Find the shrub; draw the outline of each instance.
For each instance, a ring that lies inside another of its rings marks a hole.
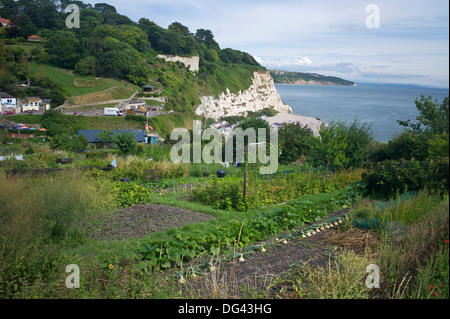
[[[300,123],[289,123],[284,125],[278,130],[279,146],[281,153],[279,157],[280,163],[287,164],[294,162],[298,159],[303,155],[308,155],[311,151],[314,141],[314,137],[310,130],[306,127],[302,127]]]
[[[433,161],[429,160],[422,162],[413,159],[409,160],[402,159],[398,161],[384,161],[375,165],[372,171],[367,173],[362,173],[362,178],[367,184],[367,188],[368,194],[383,198],[389,198],[395,196],[397,192],[410,191],[418,191],[427,187],[431,189],[445,193],[448,192],[449,172],[449,166],[448,157],[437,161]]]

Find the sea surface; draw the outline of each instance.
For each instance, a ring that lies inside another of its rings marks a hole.
[[[381,142],[387,142],[403,131],[404,127],[399,125],[396,120],[410,120],[415,123],[419,113],[415,105],[415,98],[420,99],[421,95],[429,96],[441,103],[444,97],[449,96],[449,89],[427,88],[412,86],[369,84],[358,84],[354,87],[348,86],[318,86],[275,84],[283,102],[292,107],[294,113],[299,115],[318,118],[327,123],[340,121],[350,123],[356,119],[361,123],[371,124],[371,130],[375,139]]]

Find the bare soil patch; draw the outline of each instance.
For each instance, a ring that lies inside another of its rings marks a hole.
[[[215,217],[209,215],[191,211],[176,207],[165,205],[147,204],[143,204],[121,209],[114,213],[102,216],[93,222],[90,222],[87,228],[91,235],[91,238],[101,240],[118,240],[138,238],[147,236],[151,233],[166,230],[172,228],[178,228],[190,223],[197,222],[205,222]]]

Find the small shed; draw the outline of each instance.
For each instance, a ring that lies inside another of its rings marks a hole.
[[[148,143],[151,144],[157,144],[159,141],[159,136],[156,134],[148,134]]]
[[[142,87],[143,91],[143,92],[150,93],[155,91],[156,89],[155,87],[151,86],[148,84],[147,84]]]

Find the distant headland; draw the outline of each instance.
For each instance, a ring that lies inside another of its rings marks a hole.
[[[276,84],[284,84],[307,85],[329,85],[352,86],[356,86],[355,82],[350,81],[340,78],[332,76],[327,76],[314,73],[307,73],[286,71],[274,70],[269,70],[270,73],[273,79]]]

